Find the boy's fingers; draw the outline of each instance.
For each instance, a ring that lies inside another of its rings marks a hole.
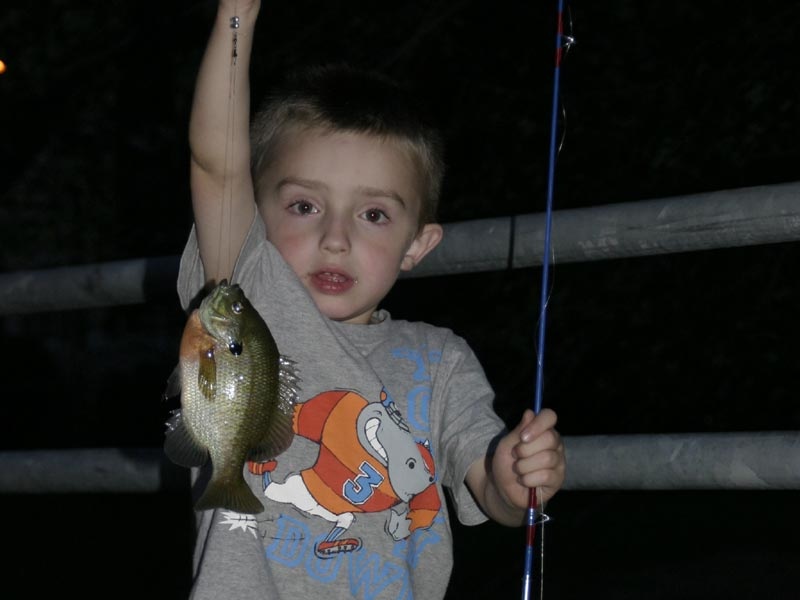
[[[553,450],[558,451],[563,445],[560,436],[557,431],[552,428],[535,437],[529,442],[523,441],[516,446],[514,450],[515,455],[520,458],[533,456],[538,453]]]
[[[531,422],[535,417],[534,412],[527,408],[524,412],[520,421],[509,433],[510,434],[507,439],[516,441],[522,439],[522,435],[524,430]]]
[[[557,421],[557,417],[555,412],[548,408],[543,408],[539,414],[534,416],[533,411],[526,409],[521,423],[522,429],[520,433],[520,437],[524,442],[528,442],[555,426]]]

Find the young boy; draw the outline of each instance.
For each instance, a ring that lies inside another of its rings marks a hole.
[[[493,395],[480,366],[465,342],[446,329],[394,319],[378,306],[402,270],[411,270],[442,238],[442,228],[432,221],[443,171],[439,137],[418,115],[398,89],[380,78],[342,68],[314,70],[274,95],[254,121],[250,161],[248,67],[259,1],[222,0],[198,77],[190,128],[191,182],[195,226],[183,256],[178,287],[184,307],[206,286],[232,276],[268,324],[282,354],[295,361],[302,383],[294,418],[295,439],[288,450],[266,463],[250,464],[245,475],[266,508],[254,517],[217,509],[199,514],[193,598],[443,598],[452,566],[452,540],[443,489],[448,487],[460,522],[473,525],[490,518],[507,525],[522,525],[532,487],[544,503],[558,490],[564,479],[565,457],[552,410],[528,411],[510,433],[491,409]],[[234,32],[237,59],[231,64]]]

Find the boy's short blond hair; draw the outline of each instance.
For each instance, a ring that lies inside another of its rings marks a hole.
[[[313,68],[296,73],[268,96],[254,117],[251,129],[252,169],[257,195],[261,176],[274,159],[274,154],[283,136],[293,130],[316,129],[372,135],[395,142],[405,151],[418,174],[421,203],[419,225],[435,222],[444,171],[442,138],[423,111],[401,87],[382,75],[341,65],[331,65]]]

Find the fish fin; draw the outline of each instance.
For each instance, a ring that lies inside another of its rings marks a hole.
[[[215,395],[217,380],[217,371],[213,348],[208,349],[200,352],[199,358],[198,379],[198,387],[203,396],[208,400],[213,400]]]
[[[278,385],[279,399],[279,403],[278,407],[282,414],[293,414],[294,406],[299,400],[299,390],[300,378],[297,372],[296,363],[287,357],[280,355],[279,360]]]
[[[208,451],[197,442],[183,419],[180,410],[176,410],[167,422],[167,430],[165,436],[164,451],[168,458],[176,464],[186,467],[193,467],[203,465],[208,459]]]
[[[226,508],[240,513],[257,514],[264,510],[264,506],[247,485],[242,477],[237,481],[223,481],[213,478],[195,504],[195,510],[206,510],[216,508]]]
[[[292,415],[277,414],[273,417],[262,441],[251,449],[248,454],[248,459],[257,462],[262,462],[276,457],[290,446],[294,438],[293,423]]]
[[[169,377],[168,377],[165,389],[162,395],[162,399],[165,400],[178,396],[181,392],[181,388],[180,365],[177,365],[173,370]]]
[[[277,410],[270,420],[269,425],[262,440],[249,451],[248,459],[258,462],[274,458],[290,446],[294,437],[293,423],[294,415],[294,407],[298,401],[299,393],[298,388],[300,379],[297,374],[294,361],[280,355],[279,360],[279,393]]]

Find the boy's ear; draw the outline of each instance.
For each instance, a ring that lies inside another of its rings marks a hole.
[[[422,229],[415,237],[405,255],[401,263],[401,270],[405,271],[409,271],[415,267],[426,255],[438,245],[443,236],[443,230],[442,226],[436,223],[429,223],[424,225]]]

